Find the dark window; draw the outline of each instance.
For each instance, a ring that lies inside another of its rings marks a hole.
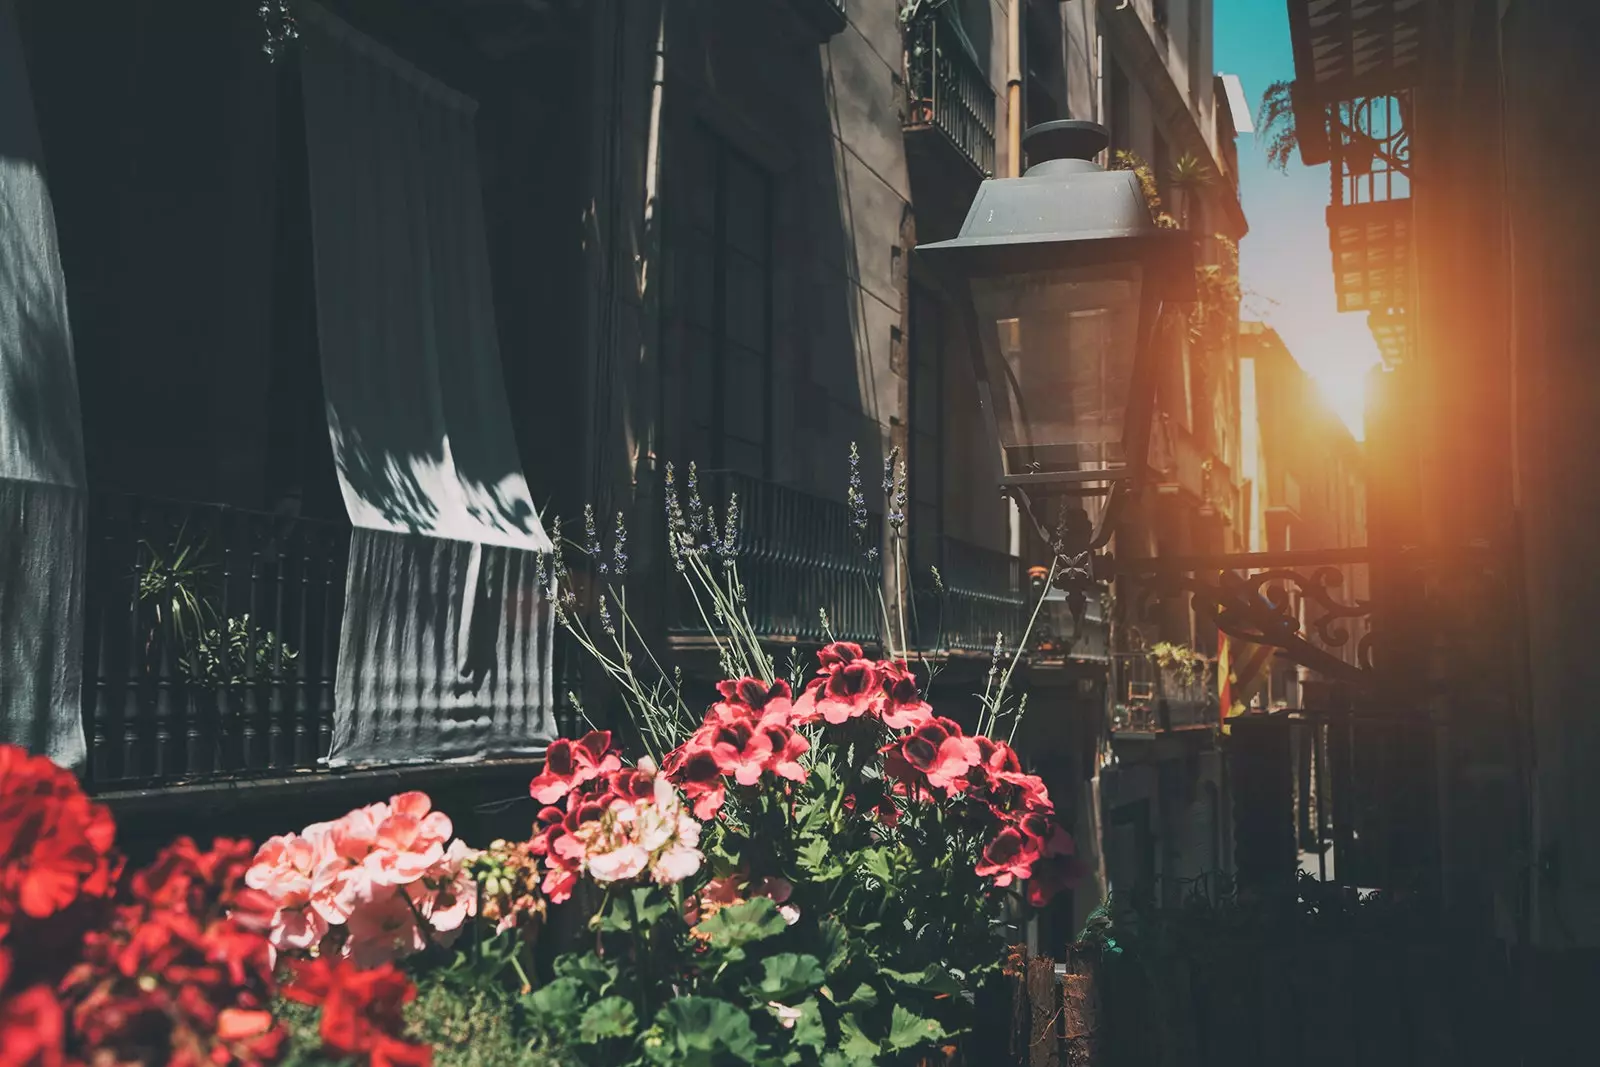
[[[912,565],[917,576],[926,575],[928,566],[939,564],[938,544],[943,532],[943,497],[944,467],[941,443],[944,439],[942,336],[939,299],[923,286],[914,285],[911,294],[911,361],[909,385],[911,400],[908,467],[911,502]]]
[[[1131,88],[1128,78],[1117,61],[1107,54],[1104,61],[1109,70],[1108,86],[1111,146],[1114,152],[1130,149],[1132,145]]]
[[[696,127],[687,139],[678,214],[674,226],[671,311],[678,352],[681,439],[675,445],[684,460],[694,459],[714,469],[728,469],[766,478],[770,459],[770,415],[772,263],[771,248],[771,181],[767,174],[708,130]]]
[[[1189,72],[1191,107],[1198,114],[1203,79],[1210,76],[1204,70],[1202,64],[1202,34],[1205,5],[1202,0],[1190,0],[1188,12],[1188,47],[1187,64]]]

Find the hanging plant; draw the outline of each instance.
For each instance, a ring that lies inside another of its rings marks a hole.
[[[290,44],[299,38],[297,23],[290,6],[290,0],[261,0],[258,11],[263,23],[265,35],[263,51],[270,62],[274,62]]]

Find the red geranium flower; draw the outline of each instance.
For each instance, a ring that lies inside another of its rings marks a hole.
[[[765,733],[758,732],[750,722],[733,722],[714,727],[711,750],[720,771],[725,775],[732,775],[740,785],[753,786],[759,779],[764,765],[773,754],[771,741]]]
[[[87,799],[74,776],[42,756],[29,756],[26,751],[14,745],[0,745],[0,938],[4,938],[19,915],[38,921],[69,909],[80,896],[103,897],[108,896],[118,868],[110,855],[116,830],[108,809]]]
[[[882,665],[880,670],[881,702],[880,712],[884,724],[892,729],[914,728],[932,719],[934,714],[931,706],[922,700],[913,677],[904,663]]]
[[[610,751],[611,735],[609,731],[592,731],[575,743],[567,738],[557,739],[548,746],[545,767],[530,783],[530,795],[542,804],[552,804],[581,784],[620,769],[620,756]]]
[[[803,722],[815,721],[818,716],[831,725],[839,725],[851,719],[865,715],[872,711],[880,689],[878,664],[874,661],[857,659],[839,665],[811,683],[796,705],[796,716]]]
[[[979,747],[974,740],[963,735],[959,724],[945,718],[934,718],[918,727],[897,743],[907,764],[923,774],[930,787],[947,792],[958,792],[965,785],[964,774],[981,759]]]
[[[1044,907],[1060,890],[1075,888],[1086,877],[1087,869],[1077,856],[1043,857],[1034,863],[1032,874],[1027,883],[1027,899],[1033,907]]]
[[[1010,885],[1014,879],[1026,879],[1031,875],[1034,862],[1040,858],[1040,842],[1013,826],[1006,826],[985,846],[982,856],[976,867],[976,873],[982,877],[993,877],[996,885],[1002,887]]]
[[[864,658],[863,648],[857,643],[836,641],[820,649],[817,654],[819,662],[824,670],[829,670]]]
[[[7,1067],[59,1067],[64,1059],[65,1023],[64,1012],[53,991],[43,985],[36,985],[20,992],[11,991],[6,988],[11,977],[11,954],[0,947],[0,1065]]]
[[[793,710],[792,691],[787,682],[781,679],[769,684],[759,679],[747,677],[741,679],[720,681],[717,687],[724,700],[713,706],[712,717],[722,719],[754,718],[764,723],[771,722],[787,723]]]
[[[1008,744],[980,736],[973,739],[979,748],[980,760],[966,773],[964,790],[989,804],[996,814],[1004,817],[1013,810],[1048,813],[1054,810],[1044,783],[1036,776],[1024,773],[1015,752]]]
[[[129,902],[118,907],[113,923],[86,936],[83,957],[61,984],[60,991],[70,1007],[72,1051],[87,1062],[156,1063],[197,1066],[259,1065],[276,1060],[286,1031],[273,1023],[265,1007],[274,989],[269,928],[276,907],[266,894],[246,887],[243,880],[255,851],[249,842],[222,839],[204,853],[189,838],[180,838],[129,880]]]
[[[682,746],[675,754],[681,753],[671,777],[691,802],[695,816],[702,820],[710,819],[721,807],[725,800],[725,787],[722,768],[709,745]]]
[[[321,1007],[320,1035],[325,1053],[339,1058],[364,1057],[374,1067],[429,1067],[432,1061],[432,1047],[404,1040],[403,1006],[415,998],[416,989],[392,963],[370,970],[360,970],[351,961],[324,956],[310,962],[296,962],[292,981],[284,990],[285,997],[300,1003]]]
[[[772,771],[776,775],[793,781],[802,782],[806,780],[806,770],[797,762],[799,757],[809,750],[810,744],[805,738],[786,725],[770,724],[761,727],[771,753],[763,765],[763,769]]]

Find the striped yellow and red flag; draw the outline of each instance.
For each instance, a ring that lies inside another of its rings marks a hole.
[[[1266,668],[1273,653],[1271,647],[1236,639],[1223,632],[1219,640],[1219,702],[1221,719],[1225,725],[1227,719],[1243,712],[1267,678]]]

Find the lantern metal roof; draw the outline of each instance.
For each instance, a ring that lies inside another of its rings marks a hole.
[[[1059,120],[1032,127],[1023,138],[1031,165],[1021,178],[987,180],[981,185],[957,238],[917,247],[916,254],[945,277],[1017,274],[1066,266],[1133,261],[1144,264],[1150,285],[1167,301],[1193,298],[1193,239],[1187,232],[1156,226],[1133,171],[1105,171],[1093,161],[1110,143],[1104,126],[1080,120]]]

